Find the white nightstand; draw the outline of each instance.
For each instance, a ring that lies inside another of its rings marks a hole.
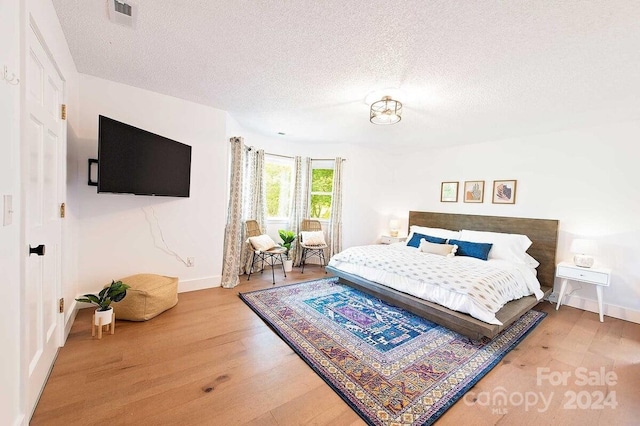
[[[607,268],[596,267],[588,268],[579,267],[572,263],[564,261],[558,264],[556,270],[556,276],[562,279],[561,288],[556,308],[557,311],[562,302],[566,289],[568,280],[576,281],[595,285],[597,294],[599,311],[600,322],[603,322],[603,303],[602,299],[603,287],[608,287],[610,283],[611,270]]]
[[[382,235],[381,238],[380,243],[383,244],[389,244],[406,241],[406,237],[394,237],[386,235]]]

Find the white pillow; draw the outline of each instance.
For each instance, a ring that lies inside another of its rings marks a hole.
[[[308,246],[315,246],[326,245],[324,237],[324,233],[321,231],[301,231],[302,242]]]
[[[438,244],[429,242],[422,238],[420,242],[419,248],[421,252],[435,254],[450,257],[454,257],[457,251],[458,247],[457,245],[443,244]]]
[[[501,259],[516,263],[527,263],[525,255],[527,249],[531,246],[532,242],[526,235],[479,231],[463,230],[462,229],[460,239],[465,241],[487,243],[493,244],[488,256],[489,259]]]
[[[247,238],[249,242],[255,250],[261,251],[265,251],[270,249],[276,247],[277,245],[271,237],[266,234]]]
[[[410,228],[410,232],[407,238],[406,242],[409,242],[413,236],[414,233],[418,233],[435,237],[446,239],[460,239],[460,231],[454,231],[440,228],[420,227],[422,226],[412,225]]]

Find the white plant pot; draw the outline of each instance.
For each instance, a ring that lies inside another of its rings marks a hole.
[[[293,260],[286,259],[288,260],[284,260],[284,268],[285,272],[291,272],[292,270],[293,264]]]
[[[94,325],[97,326],[101,324],[102,326],[106,325],[111,324],[113,316],[113,307],[109,307],[109,309],[105,311],[99,311],[96,309],[94,317]],[[100,321],[101,318],[101,323]]]

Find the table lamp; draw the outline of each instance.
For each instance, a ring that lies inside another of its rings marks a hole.
[[[574,254],[573,260],[575,265],[581,267],[589,268],[593,266],[594,262],[594,258],[593,255],[597,252],[597,248],[596,244],[594,240],[584,239],[574,239],[571,244],[570,248],[570,252]]]
[[[392,219],[389,223],[390,236],[392,237],[396,237],[398,236],[399,222],[398,220]]]

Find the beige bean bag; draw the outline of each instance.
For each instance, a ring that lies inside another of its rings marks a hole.
[[[130,286],[125,297],[122,301],[111,303],[115,311],[116,319],[121,319],[135,321],[143,321],[151,319],[174,306],[178,303],[177,289],[178,289],[178,278],[164,276],[153,274],[136,274],[119,280]]]

